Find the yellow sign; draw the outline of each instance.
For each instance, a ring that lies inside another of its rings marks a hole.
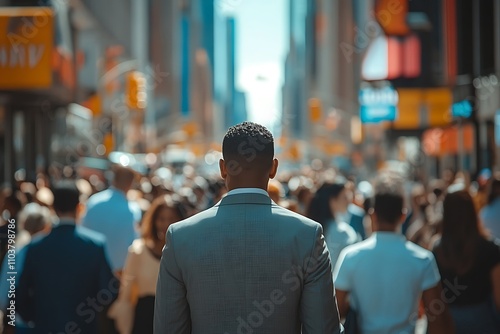
[[[47,7],[2,7],[0,11],[0,89],[22,89],[45,88],[50,87],[52,83],[52,74],[51,61],[53,45],[54,25],[54,14],[51,8]]]
[[[451,122],[450,110],[453,100],[452,91],[448,88],[417,88],[413,89],[407,88],[401,88],[397,90],[399,95],[398,110],[398,118],[393,124],[394,129],[423,129],[431,127],[444,126]]]

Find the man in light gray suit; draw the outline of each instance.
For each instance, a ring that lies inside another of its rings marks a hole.
[[[280,207],[271,201],[266,191],[269,179],[276,175],[278,162],[274,157],[274,144],[272,134],[264,127],[255,123],[245,122],[228,129],[223,141],[223,157],[220,161],[221,176],[225,179],[229,192],[217,205],[168,228],[157,285],[154,320],[154,333],[159,334],[245,334],[256,333],[283,334],[342,333],[333,285],[331,264],[321,227],[318,223]]]

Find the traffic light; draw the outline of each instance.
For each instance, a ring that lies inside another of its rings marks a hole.
[[[309,113],[309,117],[311,122],[318,122],[321,120],[322,114],[322,107],[321,102],[319,99],[315,98],[310,98],[308,101]]]
[[[145,110],[147,103],[147,82],[145,77],[143,73],[136,71],[127,74],[126,87],[126,101],[127,105],[130,109]]]

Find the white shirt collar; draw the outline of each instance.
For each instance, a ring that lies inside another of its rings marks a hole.
[[[267,192],[267,191],[264,190],[260,188],[237,188],[230,191],[225,195],[227,196],[241,194],[259,194],[267,196],[269,196]]]

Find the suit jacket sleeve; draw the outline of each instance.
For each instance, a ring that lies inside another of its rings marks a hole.
[[[304,268],[305,273],[303,290],[301,300],[301,307],[302,333],[306,334],[316,333],[333,334],[343,333],[343,329],[340,323],[338,310],[334,292],[331,263],[329,254],[320,225],[316,229],[310,257],[305,259]]]
[[[34,287],[33,260],[33,254],[28,247],[25,260],[20,278],[18,287],[16,293],[16,305],[17,311],[24,321],[28,322],[30,321],[34,321],[35,317],[34,300]]]
[[[161,259],[156,291],[154,318],[154,334],[160,334],[164,333],[191,334],[191,325],[190,310],[186,295],[187,291],[182,275],[181,271],[178,265],[174,248],[174,237],[171,225],[166,233],[166,242]]]

